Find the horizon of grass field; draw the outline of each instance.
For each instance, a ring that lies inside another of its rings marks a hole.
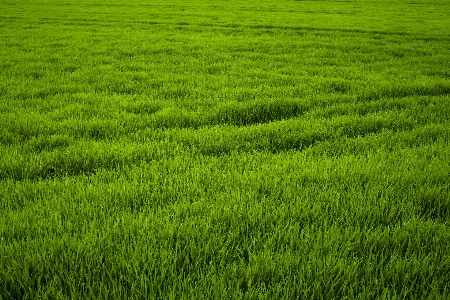
[[[144,1],[50,0],[43,2],[0,3],[0,245],[0,299],[144,298],[209,299],[444,299],[450,297],[450,18],[450,4],[443,0],[311,1]]]

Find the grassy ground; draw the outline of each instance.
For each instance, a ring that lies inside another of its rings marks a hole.
[[[446,0],[416,1],[205,1],[45,0],[41,1],[0,2],[0,254],[0,299],[64,298],[135,299],[157,298],[172,299],[310,299],[445,299],[450,297],[450,4]]]

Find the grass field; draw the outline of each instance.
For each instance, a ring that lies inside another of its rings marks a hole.
[[[450,3],[446,0],[257,1],[94,0],[0,1],[0,299],[450,299]]]

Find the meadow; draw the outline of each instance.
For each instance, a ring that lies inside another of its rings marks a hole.
[[[0,299],[450,299],[450,3],[446,0],[352,0],[344,1],[192,0],[90,0],[0,1]]]

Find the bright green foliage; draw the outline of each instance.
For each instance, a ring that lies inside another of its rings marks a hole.
[[[0,299],[450,299],[450,3],[446,0],[309,1],[205,0],[183,1],[66,0],[30,1],[0,1]]]

